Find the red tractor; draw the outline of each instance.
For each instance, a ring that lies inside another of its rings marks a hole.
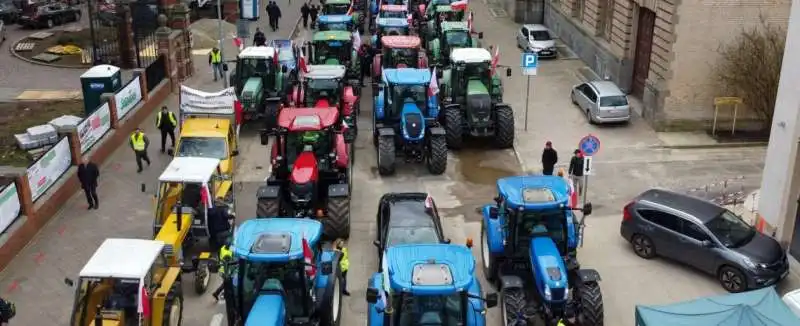
[[[381,73],[384,68],[411,68],[424,69],[428,68],[428,58],[424,51],[421,50],[421,39],[417,36],[385,36],[381,38],[382,46],[382,53],[376,55],[373,60],[373,73],[372,80],[377,81],[381,80]]]
[[[353,139],[349,137],[355,137],[356,124],[359,111],[359,101],[360,89],[355,81],[348,82],[344,79],[346,71],[345,67],[341,65],[310,65],[307,72],[302,74],[300,82],[294,88],[289,99],[289,105],[297,107],[301,106],[319,108],[337,107],[340,122],[347,123],[349,132],[345,134],[349,142]]]
[[[343,135],[347,128],[339,123],[338,112],[334,107],[318,108],[285,108],[281,110],[278,119],[278,128],[269,133],[275,136],[271,149],[271,174],[264,186],[259,187],[257,194],[257,214],[259,218],[280,216],[301,217],[312,217],[320,220],[324,227],[324,234],[328,239],[348,238],[350,233],[350,199],[352,180],[352,170],[350,166],[351,144],[346,141]],[[262,145],[268,137],[262,133]]]

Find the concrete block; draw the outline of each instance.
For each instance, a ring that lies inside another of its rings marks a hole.
[[[47,141],[53,137],[57,137],[57,132],[56,128],[48,124],[44,124],[46,125],[42,125],[31,127],[26,130],[28,135],[32,140],[39,141]]]
[[[54,119],[49,122],[49,124],[56,128],[57,132],[63,132],[77,126],[82,120],[82,118],[70,115],[64,115]]]
[[[39,142],[37,141],[32,140],[28,135],[29,134],[15,134],[14,136],[19,148],[23,150],[27,150],[32,149],[38,147]]]

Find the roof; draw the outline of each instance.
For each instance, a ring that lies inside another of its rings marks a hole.
[[[289,129],[293,131],[313,131],[323,129],[335,124],[338,118],[338,110],[334,107],[329,108],[285,108],[281,110],[278,118],[278,122],[281,127]]]
[[[625,96],[625,95],[616,84],[610,81],[592,81],[588,83],[593,86],[597,90],[599,97],[610,96]]]
[[[110,65],[102,64],[100,65],[94,66],[83,73],[79,78],[100,78],[109,77],[119,72],[121,68]]]
[[[220,159],[193,157],[174,157],[159,177],[159,181],[164,182],[197,183],[207,183],[216,171],[220,163]]]
[[[419,198],[403,198],[405,199],[392,201],[389,204],[389,225],[392,227],[434,227],[432,210],[427,208],[425,203],[425,199],[420,200]]]
[[[451,6],[446,3],[442,4],[436,4],[435,8],[435,12],[441,13],[442,12],[453,12],[455,11]]]
[[[464,291],[472,284],[474,276],[475,262],[470,249],[464,246],[451,244],[410,244],[390,247],[386,252],[386,256],[392,289],[408,291],[412,293],[425,295],[448,294]],[[416,268],[428,264],[440,264],[448,267],[450,272],[449,284],[441,285],[420,285],[413,275]]]
[[[164,246],[163,242],[154,240],[109,238],[102,243],[85,265],[80,272],[79,277],[115,278],[138,279],[143,278],[150,270],[153,264],[161,253]]]
[[[459,48],[455,49],[452,49],[450,56],[451,60],[457,62],[470,63],[491,62],[492,57],[489,51],[483,48]]]
[[[441,22],[441,28],[446,31],[447,30],[460,30],[469,31],[469,26],[467,22],[461,21],[445,21]]]
[[[661,205],[680,211],[697,218],[699,222],[704,223],[711,219],[716,217],[724,211],[724,208],[703,199],[662,189],[650,189],[641,194],[637,197],[636,201],[646,201],[654,204]]]
[[[536,175],[528,175],[526,176],[514,176],[502,178],[497,180],[497,190],[500,196],[504,198],[508,206],[512,208],[524,207],[525,209],[536,210],[552,209],[560,207],[567,204],[569,199],[569,186],[567,182],[564,178],[556,176]]]
[[[352,23],[353,21],[353,17],[348,15],[323,15],[318,17],[318,23],[345,23],[349,22]]]
[[[342,65],[308,65],[309,72],[303,75],[304,78],[315,79],[326,79],[343,78],[346,72],[346,67]]]
[[[407,27],[408,25],[408,20],[403,18],[388,18],[382,17],[377,20],[377,25],[383,27]]]
[[[549,31],[549,29],[545,26],[541,24],[525,24],[524,27],[531,31]]]
[[[384,69],[383,72],[385,81],[390,84],[410,85],[429,84],[433,73],[427,69],[403,68],[391,68],[389,69]]]
[[[303,259],[303,250],[302,239],[305,238],[312,247],[319,241],[322,231],[322,224],[318,221],[307,218],[281,218],[261,218],[248,220],[239,225],[233,240],[232,251],[234,256],[257,262],[287,262],[292,260]]]
[[[183,121],[181,126],[180,137],[227,137],[227,135],[231,126],[231,120],[214,118],[191,118]]]
[[[383,36],[381,39],[382,45],[387,47],[394,48],[419,48],[421,44],[421,40],[418,36],[395,35],[391,36]]]
[[[352,34],[348,31],[344,31],[338,30],[334,31],[330,30],[328,31],[321,31],[314,33],[313,37],[313,41],[341,40],[351,40]]]
[[[244,48],[238,55],[239,58],[272,58],[276,52],[275,48],[271,47],[263,46],[252,46]]]
[[[409,10],[407,5],[382,5],[380,8],[381,11],[394,12],[405,11]]]
[[[457,0],[431,0],[432,4],[440,6],[447,5],[449,8],[449,4],[456,1]]]
[[[287,39],[276,39],[269,42],[271,48],[272,47],[273,47],[281,49],[285,48],[289,48],[291,49],[294,43],[293,40]]]

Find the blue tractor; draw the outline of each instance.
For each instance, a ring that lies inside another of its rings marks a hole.
[[[366,296],[368,303],[368,326],[443,325],[486,326],[486,310],[497,305],[497,294],[493,293],[483,297],[480,283],[475,275],[475,262],[470,249],[464,246],[449,244],[409,244],[390,247],[386,252],[379,271],[370,278]]]
[[[232,244],[233,260],[225,263],[226,276],[223,281],[227,322],[229,326],[259,325],[270,326],[295,325],[322,326],[335,326],[340,325],[342,296],[340,284],[339,255],[336,251],[324,249],[321,240],[322,224],[316,220],[293,218],[263,218],[247,220],[238,227]],[[303,256],[305,244],[312,250],[313,258]]]
[[[436,95],[429,96],[429,86],[432,76],[431,72],[426,69],[398,68],[400,69],[385,69],[382,73],[382,82],[378,83],[374,102],[373,135],[374,143],[377,149],[377,162],[379,173],[383,175],[393,174],[395,170],[395,159],[401,155],[408,162],[425,162],[430,173],[437,175],[444,173],[447,165],[447,148],[444,128],[438,125],[437,119],[439,110]]]
[[[503,316],[507,325],[526,325],[534,320],[544,320],[546,325],[557,325],[559,321],[570,321],[574,324],[585,326],[603,325],[603,302],[599,284],[600,276],[595,269],[581,269],[576,254],[582,235],[583,218],[591,214],[592,204],[587,202],[582,208],[569,208],[570,186],[564,178],[553,176],[531,175],[507,177],[497,180],[497,196],[494,204],[483,206],[482,213],[481,250],[484,274],[490,282],[499,286]],[[582,211],[580,222],[573,211]]]
[[[337,30],[353,32],[355,29],[355,22],[353,16],[349,15],[323,15],[318,17],[317,21],[317,25],[318,31],[335,31]]]

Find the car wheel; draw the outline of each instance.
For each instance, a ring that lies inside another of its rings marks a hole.
[[[575,98],[575,92],[576,91],[572,90],[570,95],[572,104],[575,105],[577,105],[578,104]]]
[[[646,259],[650,259],[656,256],[656,252],[655,247],[652,241],[649,237],[642,235],[637,234],[632,237],[631,242],[634,252],[640,257]]]
[[[590,110],[586,110],[586,118],[590,125],[591,124],[595,124],[595,122],[593,118]]]
[[[733,267],[725,266],[720,269],[718,276],[718,279],[725,290],[731,293],[737,293],[745,291],[747,288],[747,284],[746,279],[743,273],[739,270]]]
[[[55,25],[53,20],[52,19],[48,19],[47,22],[47,28],[53,28]]]

